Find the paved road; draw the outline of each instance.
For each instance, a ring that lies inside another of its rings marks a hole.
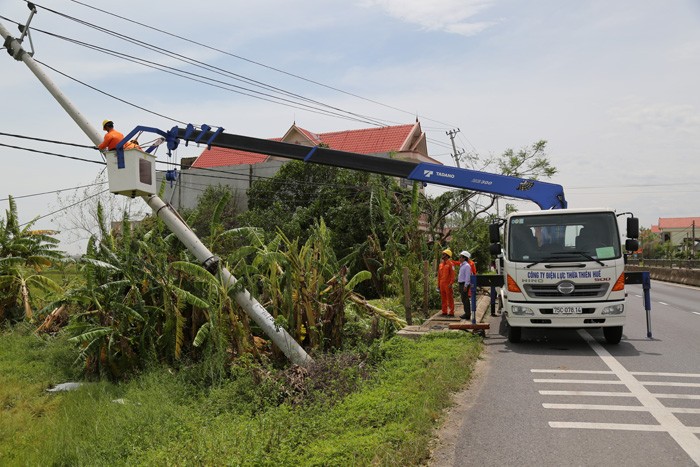
[[[571,330],[523,331],[523,343],[511,345],[499,331],[500,318],[493,318],[491,333],[485,341],[486,353],[479,380],[461,398],[455,440],[437,450],[432,465],[542,465],[549,466],[572,465],[639,466],[700,465],[700,289],[679,286],[652,281],[652,339],[648,339],[640,286],[629,286],[630,308],[622,342],[616,346],[606,345],[601,330],[581,331]]]

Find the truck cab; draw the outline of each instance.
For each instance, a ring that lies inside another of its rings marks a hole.
[[[622,245],[616,213],[609,209],[563,209],[556,210],[511,213],[504,221],[504,240],[501,248],[498,226],[491,232],[492,253],[500,254],[499,268],[503,278],[501,297],[504,315],[509,325],[508,339],[512,342],[520,342],[522,328],[583,328],[602,327],[607,343],[619,344],[626,315],[625,267],[624,250],[635,246],[636,240],[628,240]],[[628,237],[638,237],[638,223],[628,223]]]

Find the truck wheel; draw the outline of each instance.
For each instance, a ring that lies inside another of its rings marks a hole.
[[[614,326],[612,327],[604,327],[603,330],[605,339],[608,344],[614,345],[619,343],[621,339],[622,335],[623,327],[621,326]]]
[[[519,327],[509,326],[508,335],[508,341],[512,343],[519,343],[521,339],[521,327]]]

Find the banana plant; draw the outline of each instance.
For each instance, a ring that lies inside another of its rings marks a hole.
[[[34,319],[33,302],[38,302],[37,295],[42,292],[49,297],[51,293],[60,291],[60,287],[52,280],[41,274],[49,267],[63,261],[63,254],[57,250],[58,240],[53,237],[56,232],[48,230],[32,230],[35,221],[30,222],[23,226],[19,224],[17,208],[14,198],[9,196],[9,208],[4,219],[0,219],[0,322],[9,317],[10,311],[21,310],[14,318],[20,319],[24,317],[30,321]]]

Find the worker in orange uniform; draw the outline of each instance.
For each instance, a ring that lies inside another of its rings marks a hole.
[[[446,249],[442,251],[442,259],[439,265],[438,272],[438,284],[441,300],[441,306],[442,316],[454,316],[454,306],[453,285],[455,278],[454,261],[451,259],[452,253],[450,249]]]
[[[102,143],[96,147],[100,150],[115,150],[118,143],[124,139],[124,135],[120,132],[114,129],[114,123],[110,120],[103,120],[103,130],[107,132]],[[133,149],[141,149],[137,142],[132,140],[124,144],[124,150]]]

